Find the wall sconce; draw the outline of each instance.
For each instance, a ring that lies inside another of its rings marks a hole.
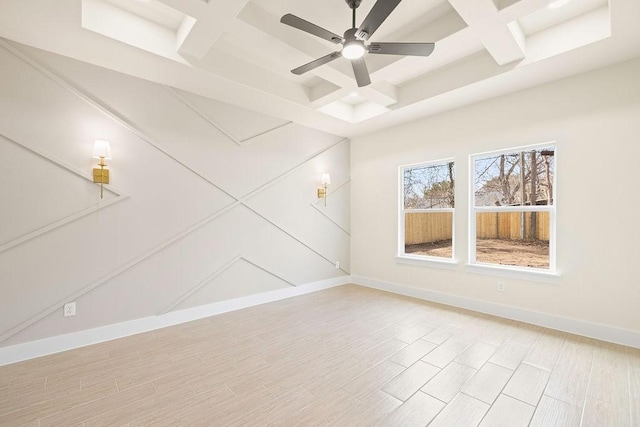
[[[96,140],[94,144],[92,157],[101,160],[98,164],[99,168],[93,168],[93,183],[100,183],[101,187],[100,196],[101,200],[103,197],[103,188],[104,184],[109,184],[109,170],[105,168],[106,164],[104,163],[105,159],[112,159],[111,153],[110,146],[108,141],[100,140]]]
[[[329,173],[323,173],[321,177],[321,184],[324,186],[317,189],[317,194],[318,198],[323,198],[324,200],[324,205],[326,208],[327,191],[328,185],[330,185],[331,184],[330,175]]]

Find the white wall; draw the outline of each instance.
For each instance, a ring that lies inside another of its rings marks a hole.
[[[349,142],[341,138],[62,57],[0,40],[0,347],[83,330],[229,299],[349,275]],[[114,159],[108,162],[112,181],[101,203],[98,185],[91,183],[91,171],[97,160],[90,158],[94,139],[110,140]],[[322,172],[331,172],[332,181],[326,209],[314,196]],[[63,319],[62,303],[77,300],[78,316]]]
[[[353,275],[569,318],[640,332],[640,280],[637,267],[640,259],[640,222],[638,218],[640,179],[640,59],[631,61],[407,124],[353,139],[351,157],[352,191],[352,225],[351,258]],[[504,279],[467,272],[464,267],[467,261],[469,190],[468,154],[557,140],[557,268],[561,275],[559,284],[549,284],[520,280]],[[398,192],[398,166],[406,164],[455,157],[456,163],[456,258],[461,262],[454,271],[398,264],[393,260],[397,250]],[[498,294],[496,287],[497,280],[506,281],[506,292]]]

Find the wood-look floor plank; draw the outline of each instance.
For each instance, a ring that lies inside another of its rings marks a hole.
[[[408,367],[412,365],[438,346],[437,344],[421,339],[420,339],[406,347],[394,355],[391,360],[403,366]]]
[[[426,335],[434,329],[427,325],[416,325],[410,329],[399,334],[395,338],[400,341],[410,344],[416,341]]]
[[[163,408],[177,401],[181,402],[188,401],[195,396],[192,390],[188,386],[184,385],[169,392],[161,394],[155,393],[139,400],[133,400],[116,407],[111,410],[102,410],[102,408],[94,414],[91,414],[83,421],[84,427],[94,427],[116,425],[120,426],[128,424],[133,421],[140,418],[153,413],[158,408]]]
[[[236,421],[237,425],[250,425],[261,424],[266,425],[281,424],[285,424],[290,417],[316,401],[318,399],[301,386],[283,394],[274,402],[252,413],[244,415]]]
[[[439,327],[424,336],[422,339],[439,345],[443,343],[453,336],[452,332],[448,329],[443,327]]]
[[[404,371],[404,367],[388,360],[375,366],[344,386],[343,389],[350,394],[360,399],[380,388],[387,382],[399,374]]]
[[[489,410],[480,424],[481,427],[527,427],[534,413],[536,407],[505,395],[501,394]]]
[[[627,348],[629,367],[630,399],[635,400],[640,400],[640,349]]]
[[[527,404],[537,404],[531,426],[562,426],[583,425],[640,425],[640,351],[508,320],[351,285],[347,285],[87,347],[0,367],[0,425],[10,427],[56,425],[91,427],[106,425],[133,426],[219,425],[427,425],[476,425],[484,418],[484,424],[518,424],[531,412]]]
[[[87,402],[114,395],[118,392],[115,381],[109,381],[109,382],[97,385],[63,396],[43,401],[22,409],[12,412],[8,412],[0,417],[0,425],[8,425],[6,426],[18,425],[56,414],[68,410],[72,409]]]
[[[448,340],[441,344],[435,349],[430,352],[425,356],[421,360],[441,368],[444,368],[469,346],[452,340]]]
[[[41,427],[57,426],[62,425],[70,425],[82,422],[87,419],[93,416],[119,409],[129,403],[144,399],[152,396],[155,392],[153,385],[148,383],[143,385],[131,388],[121,392],[108,396],[80,405],[75,406],[67,410],[54,415],[43,418],[40,421]]]
[[[283,425],[287,426],[292,425],[308,426],[325,425],[335,421],[352,407],[360,402],[360,401],[343,390],[339,390],[334,393],[309,405],[282,423],[275,423],[275,425]]]
[[[529,427],[576,427],[580,426],[582,408],[547,396],[543,395],[535,411]]]
[[[135,416],[129,423],[131,427],[159,426],[160,425],[177,425],[181,420],[186,421],[189,419],[187,410],[194,414],[201,414],[204,410],[204,413],[214,415],[210,408],[214,405],[223,405],[233,402],[237,397],[226,386],[222,385],[205,393],[191,397],[185,400],[172,399],[161,406],[156,406]]]
[[[629,407],[629,393],[630,387],[629,362],[626,349],[616,345],[603,343],[596,346],[593,357],[592,367],[587,390],[587,397],[593,399],[606,402],[616,406],[627,408]]]
[[[550,376],[550,372],[540,368],[524,363],[522,363],[515,372],[504,389],[503,393],[534,406],[538,403]]]
[[[499,347],[489,360],[490,362],[507,368],[512,370],[516,369],[529,351],[530,348],[517,342],[509,341]]]
[[[630,412],[628,407],[621,407],[602,401],[594,399],[588,397],[586,400],[582,417],[581,427],[596,427],[607,426],[626,427],[630,426]]]
[[[463,387],[464,385],[477,371],[471,367],[453,362],[443,369],[425,385],[420,389],[424,392],[444,402],[450,402]]]
[[[465,350],[454,359],[457,362],[471,367],[475,369],[480,369],[492,356],[498,348],[494,345],[483,342],[476,342]]]
[[[549,371],[552,370],[560,354],[567,334],[562,332],[545,329],[538,337],[536,342],[531,346],[529,351],[522,361],[531,365],[540,367]]]
[[[640,400],[632,399],[630,403],[631,407],[630,409],[630,413],[631,423],[632,427],[640,427]]]
[[[477,426],[481,421],[484,416],[489,409],[489,405],[482,402],[467,395],[460,393],[440,412],[429,426],[432,427],[460,427]]]
[[[382,391],[376,391],[355,404],[335,420],[331,425],[348,427],[353,426],[370,426],[375,424],[399,407],[403,402],[388,394]]]
[[[434,366],[424,362],[418,361],[391,380],[381,389],[403,402],[406,400],[438,373],[440,369]]]
[[[563,346],[563,349],[551,373],[549,381],[545,389],[544,394],[548,396],[571,404],[579,407],[583,406],[586,395],[589,378],[592,364],[593,352],[593,348],[581,338],[577,337],[572,340],[566,340]]]
[[[488,404],[492,404],[499,395],[513,374],[512,370],[491,363],[487,363],[462,387],[462,392],[480,400]]]
[[[400,427],[424,426],[430,423],[442,409],[446,404],[432,397],[421,391],[418,391],[394,411],[376,425]]]
[[[9,393],[0,400],[0,415],[13,411],[31,406],[41,402],[72,394],[81,389],[81,380],[78,378],[71,378],[64,382],[59,382],[53,385],[45,384],[42,388],[32,389],[28,391],[24,389],[15,390],[13,386],[9,388]]]

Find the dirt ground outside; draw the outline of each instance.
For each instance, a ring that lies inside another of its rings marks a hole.
[[[501,239],[478,239],[476,246],[477,254],[476,256],[477,262],[526,267],[541,268],[549,268],[549,242],[536,240],[534,241]],[[405,252],[409,254],[452,258],[452,240],[444,240],[435,242],[409,245],[405,245]]]

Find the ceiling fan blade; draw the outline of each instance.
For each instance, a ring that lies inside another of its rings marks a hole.
[[[342,43],[343,39],[342,37],[331,32],[316,25],[291,14],[286,14],[281,18],[280,22],[306,32],[321,38],[327,40],[336,44]]]
[[[357,37],[364,40],[368,40],[378,28],[386,19],[401,1],[402,0],[378,0],[360,26],[356,34]]]
[[[291,71],[293,74],[300,75],[316,68],[327,63],[336,59],[342,56],[340,52],[334,52],[330,54],[317,59],[299,67],[294,69]]]
[[[410,43],[392,42],[388,43],[382,42],[380,43],[371,43],[368,48],[370,54],[376,54],[405,55],[420,56],[429,56],[433,51],[436,43]]]
[[[352,65],[354,73],[357,83],[358,87],[368,86],[371,82],[369,74],[364,57],[360,58],[351,60]]]

